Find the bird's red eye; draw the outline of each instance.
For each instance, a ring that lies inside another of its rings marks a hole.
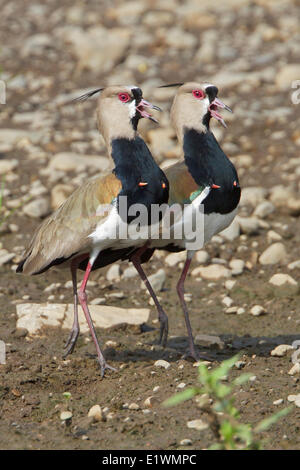
[[[198,89],[194,90],[193,89],[193,93],[192,91],[194,97],[198,99],[203,99],[205,98],[205,94],[202,90]]]
[[[129,101],[130,99],[130,95],[127,93],[119,93],[118,98],[119,96],[120,101],[124,102],[125,103]]]

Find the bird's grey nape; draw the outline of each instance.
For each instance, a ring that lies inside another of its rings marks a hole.
[[[81,102],[85,101],[95,94],[100,92],[105,88],[103,87],[101,88],[99,88],[86,93],[72,100],[73,101],[77,102]]]
[[[163,85],[162,85],[157,88],[161,88],[174,87],[181,86],[185,83],[181,82],[183,83],[175,83]]]

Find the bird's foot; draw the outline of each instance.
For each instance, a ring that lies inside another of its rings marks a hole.
[[[196,350],[195,346],[191,347],[191,345],[189,348],[183,356],[184,361],[185,360],[189,358],[191,358],[196,362],[200,361],[201,360],[213,362],[216,359],[210,355],[206,353],[200,353],[200,352]]]
[[[117,369],[109,365],[105,360],[103,356],[102,357],[98,357],[98,361],[100,366],[101,374],[101,378],[103,378],[106,370],[112,370],[113,372],[117,372]]]
[[[63,358],[67,357],[67,356],[73,352],[74,348],[80,332],[79,327],[73,327],[71,331],[67,341],[64,347],[65,351],[66,350],[63,355]]]

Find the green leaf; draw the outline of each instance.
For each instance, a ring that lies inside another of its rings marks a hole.
[[[274,424],[281,418],[289,413],[293,408],[294,407],[290,406],[283,409],[258,423],[254,430],[256,432],[261,432],[267,430],[270,426]]]
[[[164,401],[162,405],[165,407],[174,406],[178,404],[188,400],[192,398],[196,395],[199,394],[199,389],[195,387],[193,387],[181,392],[176,394]]]

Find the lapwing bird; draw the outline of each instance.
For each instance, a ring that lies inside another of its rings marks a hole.
[[[187,306],[184,297],[184,283],[195,251],[202,248],[214,235],[220,232],[230,225],[237,212],[241,191],[237,173],[235,167],[222,150],[209,126],[211,118],[215,118],[227,127],[218,109],[232,110],[217,98],[218,91],[217,87],[208,83],[199,83],[189,82],[184,84],[174,84],[179,87],[173,102],[171,110],[171,120],[182,148],[184,159],[164,170],[170,184],[169,205],[179,204],[182,209],[182,216],[178,223],[184,225],[195,212],[203,210],[203,215],[195,229],[197,238],[196,249],[191,246],[190,240],[184,236],[184,226],[182,231],[183,237],[176,237],[171,231],[171,239],[151,240],[151,249],[156,248],[174,252],[178,251],[187,250],[187,257],[177,285],[177,291],[184,314],[189,340],[189,354],[197,360],[200,356],[196,352]],[[149,250],[149,256],[153,254]]]
[[[107,364],[100,348],[87,303],[86,287],[91,271],[108,265],[118,260],[131,259],[146,285],[151,295],[155,297],[161,323],[161,337],[168,326],[166,315],[161,307],[141,266],[144,249],[140,250],[147,241],[144,237],[137,238],[128,236],[128,232],[120,234],[120,228],[134,228],[136,216],[131,214],[130,209],[136,204],[142,205],[150,212],[152,204],[162,204],[168,201],[169,185],[164,173],[157,165],[144,141],[137,133],[137,126],[140,119],[144,117],[155,121],[147,109],[160,109],[145,100],[139,87],[114,86],[95,90],[78,99],[84,100],[96,93],[100,92],[97,108],[97,116],[99,131],[103,135],[109,155],[115,165],[112,171],[104,176],[97,176],[88,180],[80,187],[51,215],[37,229],[16,271],[31,275],[41,274],[54,266],[70,268],[72,277],[74,297],[74,320],[72,330],[66,345],[66,355],[73,351],[79,332],[78,309],[78,299],[82,308],[95,344],[102,377],[107,368],[114,369]],[[85,271],[81,287],[77,289],[77,269]],[[146,232],[151,223],[151,219],[148,215],[144,225]]]

